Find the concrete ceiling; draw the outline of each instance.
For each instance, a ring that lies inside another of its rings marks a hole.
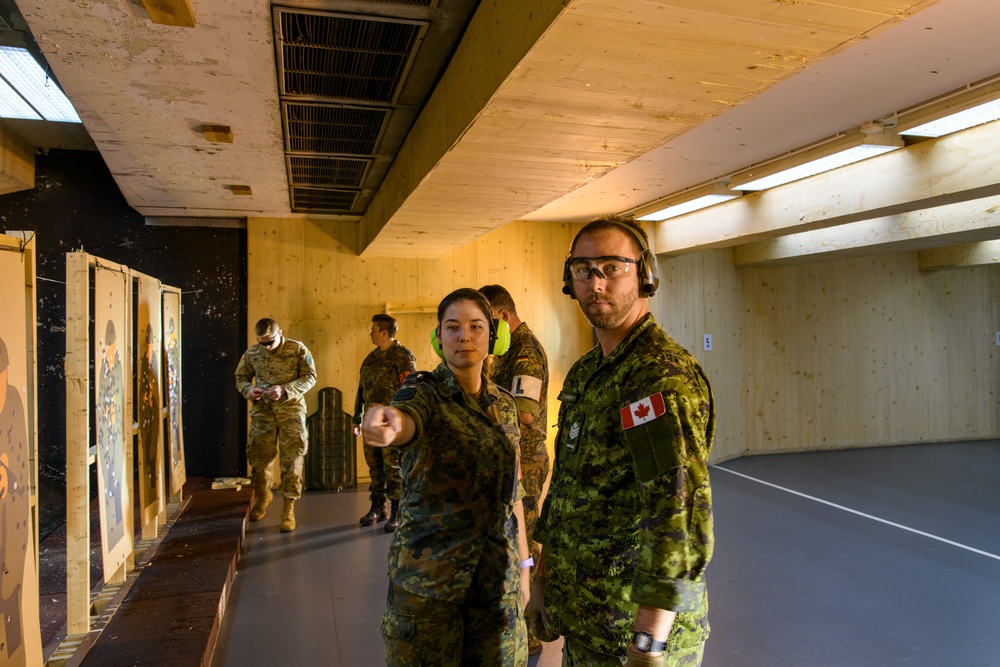
[[[191,0],[197,25],[188,28],[151,24],[140,0],[16,0],[19,9],[131,206],[146,216],[199,219],[218,217],[316,217],[363,255],[436,257],[513,220],[576,222],[601,214],[622,212],[912,106],[1000,73],[1000,3],[977,0],[481,0],[461,39],[362,216],[307,216],[290,212],[270,5],[232,0]],[[367,14],[394,3],[371,0],[307,1],[295,6]],[[206,124],[232,126],[233,144],[208,143],[199,129]],[[719,239],[706,237],[671,252],[721,245]],[[250,196],[235,194],[238,184],[253,188]],[[444,13],[449,0],[442,0],[429,11]]]

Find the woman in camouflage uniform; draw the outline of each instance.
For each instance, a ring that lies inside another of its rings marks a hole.
[[[476,290],[462,288],[448,295],[438,307],[437,348],[444,360],[434,371],[411,374],[388,406],[374,406],[364,415],[365,442],[377,446],[398,445],[404,486],[398,529],[390,549],[388,570],[390,586],[382,627],[389,667],[408,667],[413,665],[521,667],[527,663],[527,645],[523,614],[530,563],[525,535],[518,480],[519,429],[517,407],[512,395],[487,380],[483,367],[496,339],[488,301]]]

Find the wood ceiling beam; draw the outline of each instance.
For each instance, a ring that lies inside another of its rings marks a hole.
[[[1000,241],[994,240],[976,243],[926,250],[918,252],[918,269],[929,271],[948,269],[1000,264]]]
[[[423,181],[434,171],[437,164],[463,137],[494,95],[565,7],[563,0],[515,0],[502,3],[482,3],[476,11],[447,69],[431,95],[359,225],[359,255],[373,242],[385,225]],[[451,244],[438,243],[442,251],[451,249]],[[470,239],[463,236],[458,245]]]
[[[831,228],[799,233],[734,247],[734,264],[741,266],[769,264],[791,264],[839,257],[922,250],[946,245],[996,239],[1000,238],[1000,196],[980,199],[847,224]]]
[[[143,5],[150,19],[153,23],[183,27],[195,27],[195,19],[193,9],[188,0],[142,0]]]
[[[656,232],[656,253],[681,254],[707,248],[732,246],[867,220],[872,220],[965,201],[1000,195],[1000,163],[995,158],[995,148],[1000,142],[1000,123],[991,123],[936,139],[926,141],[871,159],[786,185],[749,195],[661,223]]]

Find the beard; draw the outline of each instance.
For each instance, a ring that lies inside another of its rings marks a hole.
[[[616,298],[607,294],[593,295],[587,299],[585,304],[581,303],[581,307],[586,318],[595,328],[605,330],[615,329],[625,321],[638,299],[638,293],[631,291]],[[590,305],[598,302],[608,304],[612,307],[598,310],[591,310]]]

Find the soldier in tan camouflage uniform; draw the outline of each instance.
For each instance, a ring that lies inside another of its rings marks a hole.
[[[389,667],[433,666],[440,667],[523,667],[528,662],[522,603],[527,601],[530,566],[521,505],[518,480],[519,434],[516,403],[511,395],[488,380],[483,365],[494,345],[489,303],[476,290],[460,289],[447,296],[438,308],[438,338],[444,360],[434,371],[411,374],[388,406],[376,406],[366,411],[364,425],[365,440],[375,446],[397,445],[399,449],[404,485],[399,527],[390,548],[388,569],[390,588],[382,627]]]
[[[563,666],[699,665],[709,630],[704,575],[714,547],[711,495],[707,463],[714,434],[714,404],[709,383],[697,361],[656,324],[646,305],[657,286],[655,258],[641,229],[630,220],[615,218],[590,222],[577,235],[565,264],[563,289],[576,300],[596,331],[599,343],[572,366],[559,397],[561,402],[553,477],[534,537],[544,545],[529,622],[546,641],[564,635]]]
[[[362,364],[354,411],[355,435],[362,435],[360,429],[365,409],[377,405],[387,405],[408,374],[416,370],[415,356],[395,339],[398,328],[396,319],[387,314],[377,314],[372,317],[372,325],[369,336],[376,347],[367,355]],[[371,508],[360,520],[361,526],[369,526],[389,518],[384,527],[385,532],[394,532],[398,525],[398,514],[401,491],[401,478],[397,451],[364,444],[363,450],[371,475],[370,492]],[[386,498],[390,500],[391,510],[387,516],[385,509]]]
[[[287,532],[295,529],[294,502],[301,496],[302,486],[303,459],[308,447],[305,394],[316,382],[316,371],[311,354],[302,343],[284,337],[281,329],[273,319],[263,318],[256,325],[257,343],[249,348],[241,358],[235,373],[236,387],[251,404],[247,451],[248,462],[252,470],[252,485],[255,492],[255,503],[250,516],[252,522],[263,517],[272,498],[270,465],[280,450],[281,489],[285,498],[280,530]]]
[[[491,302],[493,318],[507,321],[511,331],[510,348],[501,356],[496,358],[490,373],[491,380],[500,386],[508,389],[515,397],[519,414],[521,439],[520,450],[521,481],[525,491],[523,502],[529,551],[535,561],[540,558],[540,548],[533,538],[533,532],[541,506],[541,496],[549,471],[549,456],[546,445],[547,427],[547,395],[548,373],[547,357],[539,340],[517,313],[516,306],[510,293],[502,285],[485,285],[478,290]],[[542,651],[542,642],[528,632],[529,655],[534,655]]]

